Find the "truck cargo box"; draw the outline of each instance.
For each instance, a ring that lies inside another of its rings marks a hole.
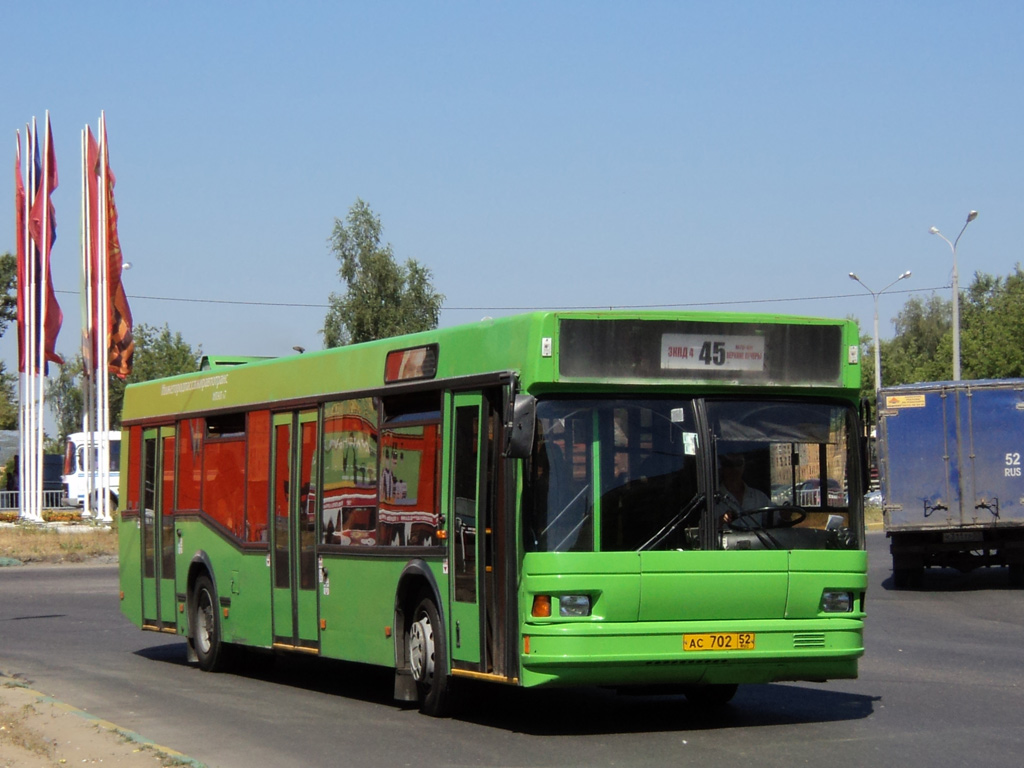
[[[1019,585],[1024,575],[1024,482],[1020,461],[1024,450],[1024,378],[911,384],[881,389],[878,401],[878,452],[884,505],[883,509],[885,529],[891,541],[896,586],[905,586],[927,566],[954,567],[964,571],[987,565],[1010,565],[1010,579]]]

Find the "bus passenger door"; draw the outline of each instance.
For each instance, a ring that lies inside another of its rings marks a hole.
[[[495,566],[502,548],[503,526],[497,489],[497,441],[500,428],[495,403],[500,401],[496,392],[493,399],[482,393],[454,394],[450,437],[448,441],[451,478],[448,514],[450,579],[451,587],[449,645],[455,668],[491,675],[502,675],[505,667],[501,650],[505,616],[503,594],[504,568]]]
[[[274,416],[273,427],[272,505],[273,509],[272,535],[273,625],[274,644],[315,650],[319,647],[317,579],[317,565],[315,555],[317,508],[319,495],[314,459],[317,446],[317,411],[304,411],[297,414],[279,414]]]
[[[175,630],[177,619],[175,609],[175,546],[173,504],[175,440],[173,427],[144,430],[141,463],[142,510],[140,516],[142,535],[143,586],[142,595],[144,625],[160,629]]]

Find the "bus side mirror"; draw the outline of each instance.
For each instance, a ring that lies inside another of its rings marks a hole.
[[[534,438],[536,411],[536,400],[533,396],[525,394],[517,394],[515,398],[511,423],[509,425],[508,437],[506,449],[506,456],[510,458],[527,458],[531,455]]]

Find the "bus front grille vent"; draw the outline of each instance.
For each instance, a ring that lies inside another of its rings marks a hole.
[[[704,666],[725,664],[727,660],[719,659],[715,660],[693,659],[668,659],[664,660],[654,660],[644,662],[644,666],[650,667],[659,666],[675,666],[698,665]]]
[[[824,633],[795,633],[793,637],[793,642],[794,648],[800,649],[807,648],[825,648],[826,640]]]

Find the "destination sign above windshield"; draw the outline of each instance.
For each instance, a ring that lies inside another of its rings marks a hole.
[[[764,384],[835,385],[840,382],[845,359],[841,324],[719,321],[707,320],[562,318],[559,325],[559,373],[566,378],[705,380],[723,380]]]
[[[765,361],[764,336],[732,336],[708,334],[663,334],[661,345],[661,365],[662,369],[703,370],[714,368],[737,371],[763,371]]]

